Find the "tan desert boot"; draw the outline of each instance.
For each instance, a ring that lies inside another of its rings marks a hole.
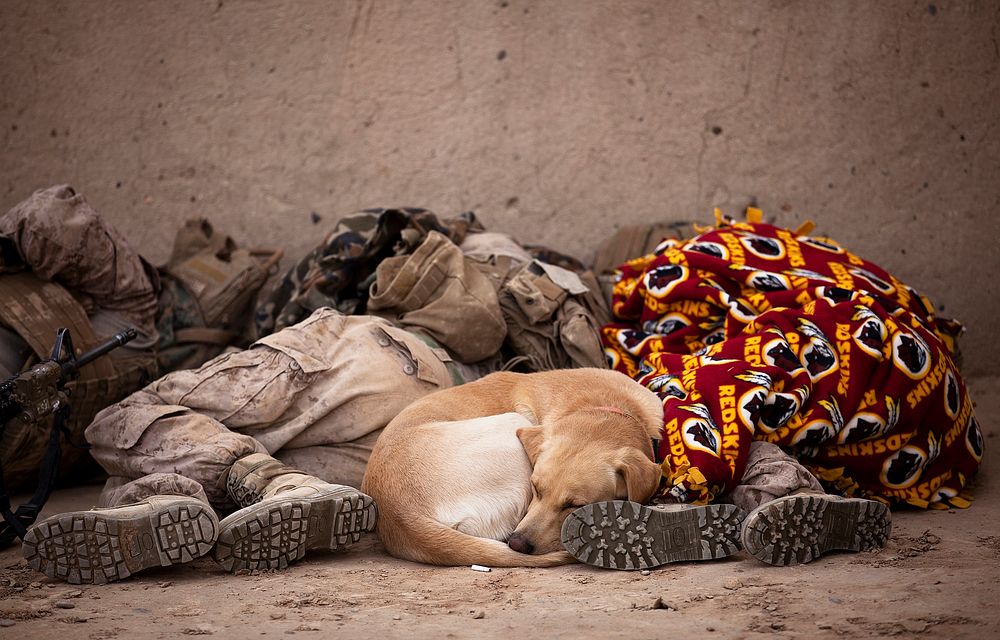
[[[54,515],[30,526],[22,544],[22,552],[30,567],[51,577],[75,584],[101,584],[122,579],[146,568],[185,563],[204,555],[212,549],[219,531],[219,520],[210,506],[189,496],[150,496],[139,503],[112,508],[70,512]]]
[[[228,571],[284,568],[305,555],[306,551],[318,549],[333,550],[341,549],[359,540],[362,533],[374,531],[377,511],[372,499],[355,488],[327,483],[317,478],[290,469],[266,454],[253,454],[235,461],[225,481],[229,494],[242,508],[222,520],[214,555],[215,560]]]
[[[737,553],[740,549],[740,528],[744,512],[733,504],[714,504],[699,506],[683,504],[645,505],[629,501],[615,500],[587,505],[572,512],[562,524],[561,537],[564,548],[581,562],[600,567],[625,570],[647,569],[673,562],[716,559]]]
[[[810,562],[826,552],[833,550],[857,551],[879,549],[885,546],[891,531],[891,515],[887,505],[871,500],[842,497],[820,493],[802,492],[766,502],[749,513],[743,523],[741,535],[743,546],[750,555],[765,563],[780,566]]]

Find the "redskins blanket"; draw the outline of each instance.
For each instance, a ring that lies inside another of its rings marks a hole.
[[[658,452],[664,475],[659,497],[684,502],[709,502],[735,486],[742,476],[752,439],[767,440],[789,450],[830,488],[848,495],[927,508],[966,507],[970,498],[962,491],[982,460],[983,441],[963,379],[953,360],[958,323],[936,318],[928,300],[878,266],[860,258],[828,239],[808,236],[811,223],[794,232],[761,222],[761,211],[749,209],[746,223],[725,219],[716,211],[717,225],[688,240],[665,240],[654,252],[619,266],[613,297],[614,322],[601,329],[610,365],[657,393],[663,402],[665,424]]]

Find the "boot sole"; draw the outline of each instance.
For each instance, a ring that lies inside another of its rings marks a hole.
[[[740,528],[743,512],[733,504],[715,504],[674,511],[664,511],[647,507],[634,502],[616,500],[587,505],[572,512],[564,522],[561,531],[561,539],[565,549],[583,563],[610,569],[633,570],[652,568],[668,563],[722,558],[740,551]]]
[[[778,566],[806,563],[831,550],[859,551],[884,548],[891,531],[891,516],[888,506],[874,501],[858,499],[837,500],[823,495],[795,495],[778,499],[755,509],[746,518],[741,536],[744,547],[749,554],[763,562]]]
[[[48,576],[74,584],[100,584],[120,580],[146,568],[184,563],[206,554],[212,549],[218,530],[218,520],[208,506],[196,500],[182,503],[173,503],[146,513],[115,514],[114,510],[70,512],[51,517],[29,528],[22,545],[22,553],[31,568]]]
[[[240,510],[222,520],[214,554],[215,561],[228,571],[263,569],[281,569],[304,556],[307,550],[321,549],[336,550],[359,540],[362,533],[374,531],[378,510],[370,497],[352,489],[336,489],[313,496],[283,499],[268,499]]]

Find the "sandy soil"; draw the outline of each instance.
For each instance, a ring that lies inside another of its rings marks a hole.
[[[344,632],[350,637],[520,638],[525,637],[657,637],[691,632],[701,637],[747,638],[775,634],[786,637],[869,637],[1000,638],[1000,491],[996,472],[1000,406],[1000,377],[969,381],[988,445],[971,509],[938,512],[896,511],[889,547],[877,553],[829,554],[808,565],[774,568],[740,554],[723,561],[667,565],[651,572],[615,572],[579,565],[548,569],[495,569],[490,572],[424,566],[389,558],[373,537],[342,553],[312,554],[286,571],[251,575],[226,575],[208,558],[183,566],[151,570],[122,582],[99,587],[66,585],[30,571],[13,548],[0,555],[0,638],[167,638],[185,635],[252,638],[297,635],[320,638]],[[89,506],[95,500],[99,487],[84,487],[58,492],[47,506],[47,513]]]

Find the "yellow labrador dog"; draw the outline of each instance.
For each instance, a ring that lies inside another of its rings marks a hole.
[[[437,565],[552,566],[575,561],[560,542],[561,528],[569,513],[586,505],[620,499],[641,503],[652,497],[661,476],[660,466],[653,461],[652,438],[658,437],[662,426],[662,405],[655,394],[619,372],[596,369],[576,369],[527,374],[498,372],[468,384],[436,392],[410,405],[385,428],[372,452],[361,489],[375,500],[379,511],[377,532],[388,552],[397,557]]]

